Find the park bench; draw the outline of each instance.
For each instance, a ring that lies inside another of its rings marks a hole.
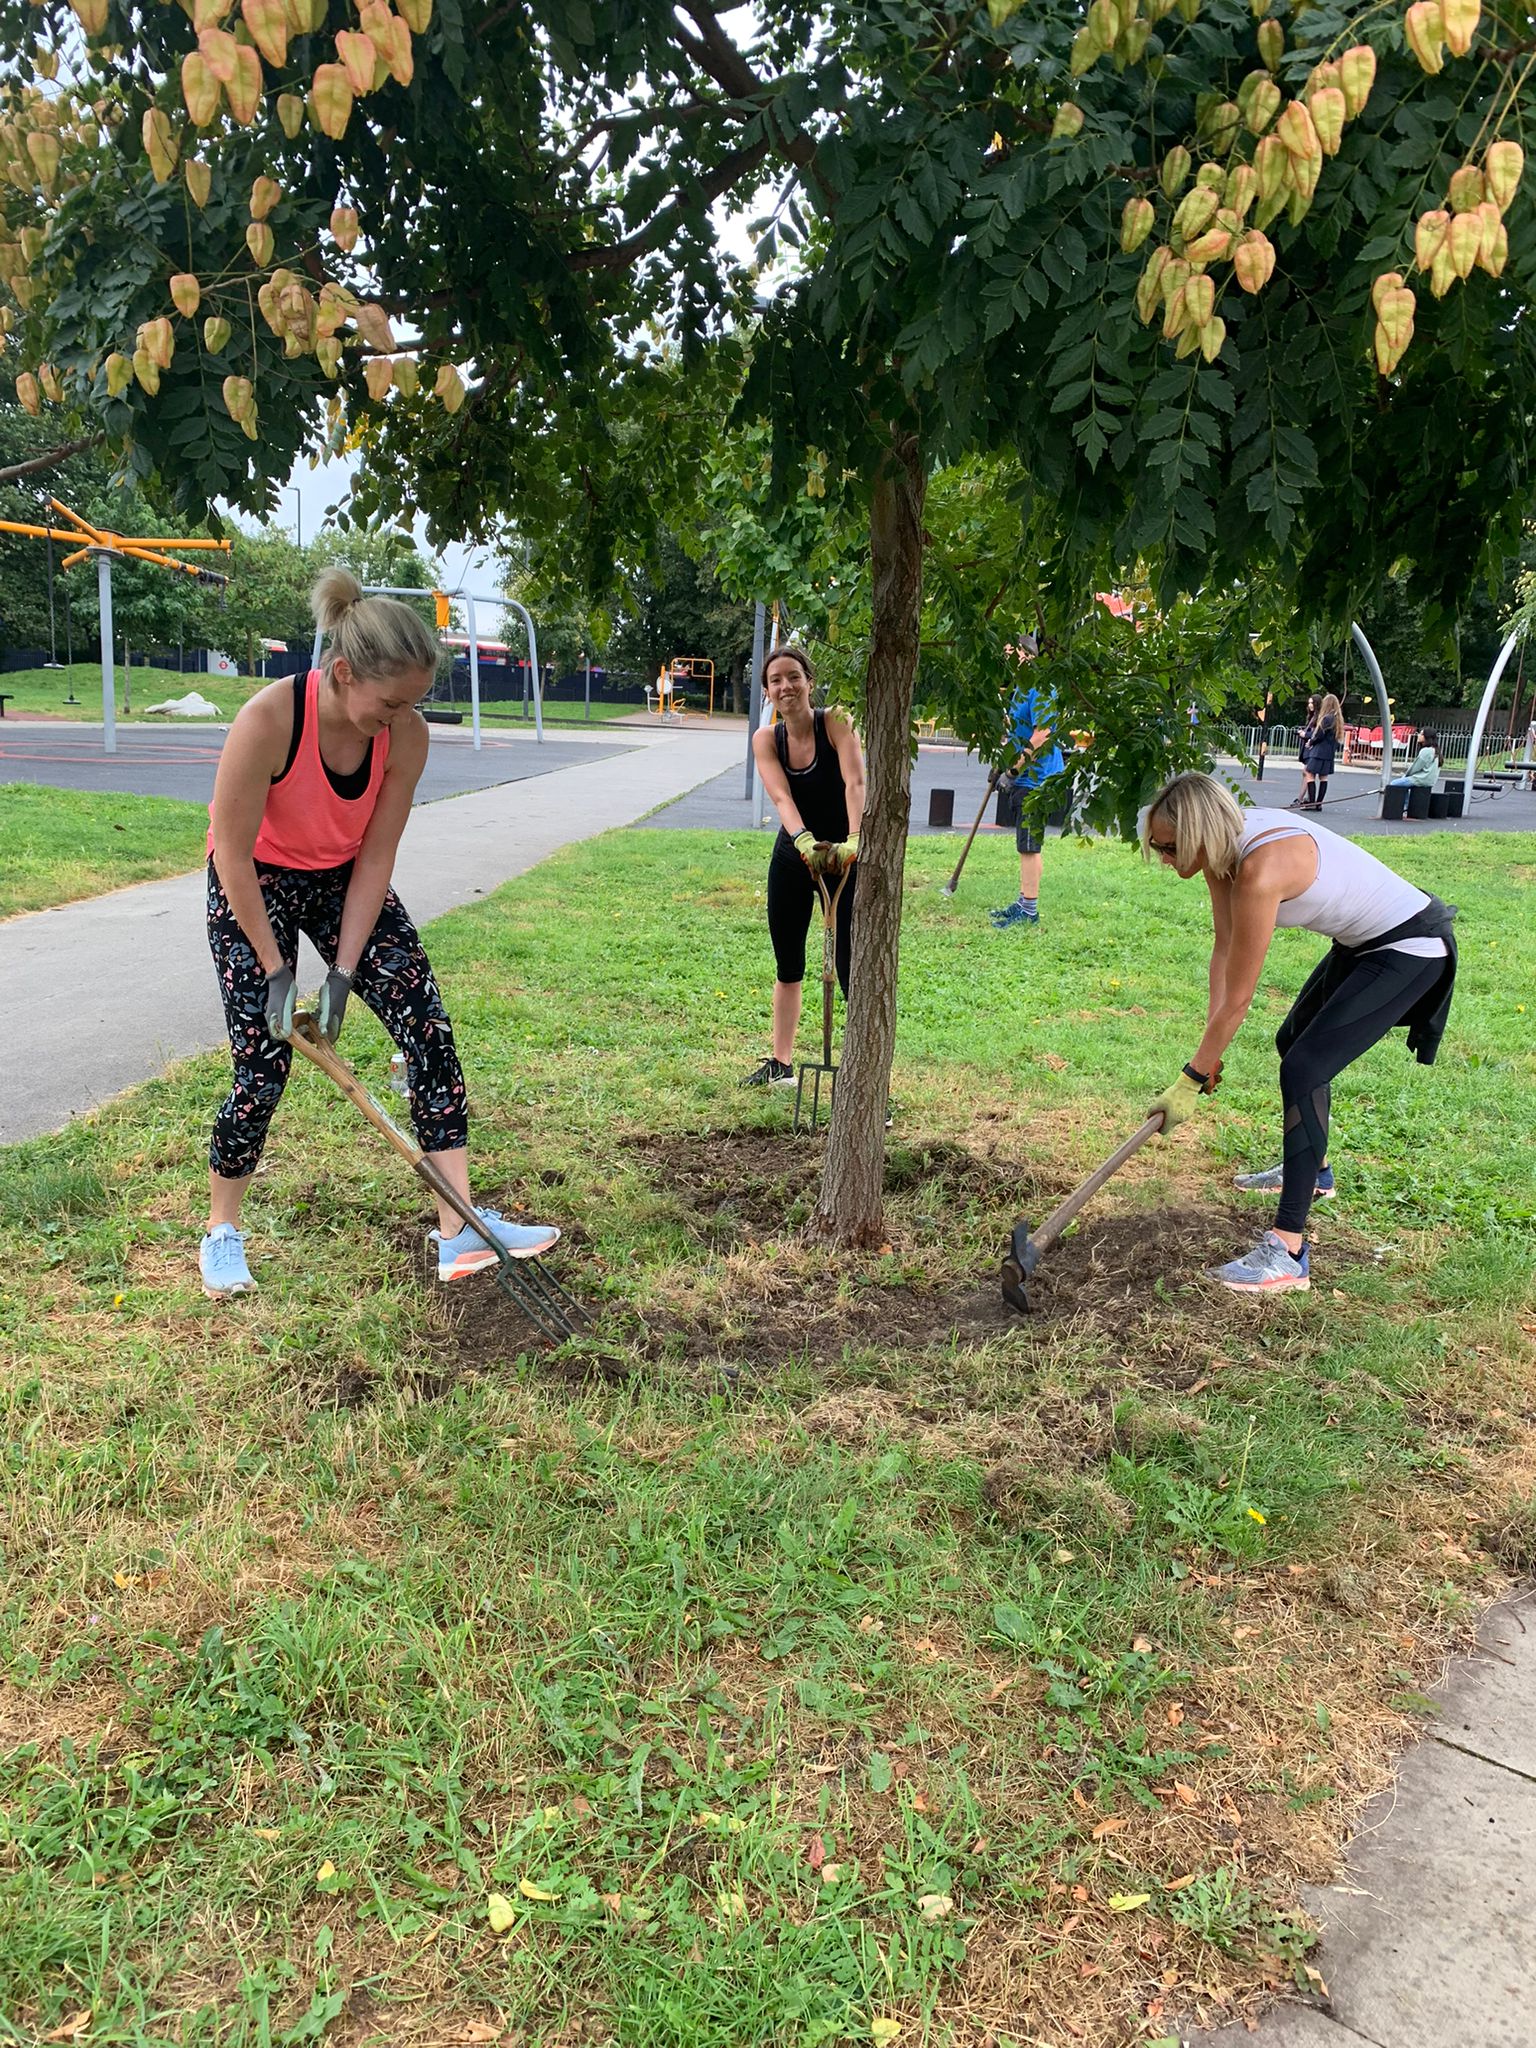
[[[5,707],[8,702],[13,701],[14,693],[0,693],[0,718],[4,718],[5,714]]]

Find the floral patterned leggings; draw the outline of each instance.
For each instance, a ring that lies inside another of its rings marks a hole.
[[[392,887],[356,969],[353,992],[373,1010],[406,1059],[412,1118],[419,1144],[427,1153],[458,1149],[467,1145],[466,1090],[450,1024],[418,934]],[[238,1180],[253,1173],[260,1159],[269,1123],[283,1092],[294,1056],[290,1045],[269,1038],[265,1022],[266,974],[231,910],[211,858],[208,863],[207,924],[233,1054],[234,1086],[216,1115],[210,1149],[210,1168],[219,1176]],[[326,870],[306,871],[257,862],[256,870],[269,920],[286,965],[295,968],[299,933],[306,935],[329,966],[334,962],[352,863]]]

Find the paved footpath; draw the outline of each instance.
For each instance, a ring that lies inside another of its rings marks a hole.
[[[1307,1903],[1324,1925],[1324,1940],[1314,1959],[1330,1990],[1325,2006],[1281,2005],[1259,2020],[1187,2037],[1188,2048],[1536,2048],[1536,1594],[1491,1609],[1478,1629],[1478,1654],[1456,1664],[1433,1696],[1440,1710],[1422,1742],[1405,1756],[1395,1784],[1366,1807],[1337,1883],[1310,1892]]]
[[[0,922],[0,1144],[58,1130],[69,1118],[158,1073],[173,1059],[224,1043],[223,1021],[205,936],[203,872],[199,871]],[[574,765],[420,807],[412,812],[397,861],[395,884],[418,924],[486,894],[564,846],[629,823],[720,773],[742,751],[739,734],[673,729],[654,735],[630,732],[621,754],[602,744],[572,750]],[[323,971],[306,945],[300,986],[316,985]]]

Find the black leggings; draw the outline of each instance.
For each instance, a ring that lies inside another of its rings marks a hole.
[[[391,888],[357,967],[353,992],[371,1008],[406,1058],[412,1117],[419,1144],[429,1153],[463,1148],[467,1143],[466,1091],[450,1024],[418,934]],[[234,1086],[216,1115],[210,1149],[210,1168],[222,1178],[241,1179],[254,1172],[292,1064],[292,1046],[269,1037],[265,1020],[266,975],[230,907],[210,857],[206,917],[234,1060]],[[328,870],[306,871],[257,862],[256,870],[269,920],[286,966],[296,967],[299,933],[306,934],[328,965],[334,964],[351,864]]]
[[[802,983],[805,975],[806,940],[813,912],[820,914],[820,899],[815,880],[789,838],[781,833],[775,842],[770,861],[767,889],[767,913],[778,981],[790,984]],[[857,874],[856,866],[842,888],[837,910],[836,973],[846,1001],[851,959],[853,911]]]
[[[1282,1190],[1274,1227],[1295,1233],[1304,1230],[1315,1191],[1317,1173],[1327,1158],[1332,1079],[1400,1023],[1445,970],[1446,961],[1388,949],[1358,956],[1335,948],[1320,962],[1303,987],[1277,1033],[1284,1126]]]

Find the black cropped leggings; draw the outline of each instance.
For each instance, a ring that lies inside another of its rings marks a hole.
[[[1444,971],[1446,961],[1388,949],[1359,956],[1333,947],[1309,977],[1276,1034],[1284,1124],[1282,1189],[1274,1227],[1295,1233],[1304,1230],[1313,1199],[1318,1171],[1327,1159],[1332,1080],[1404,1019]]]
[[[776,977],[780,982],[794,984],[804,982],[807,935],[814,912],[819,918],[821,906],[815,880],[788,836],[781,833],[772,850],[767,885],[767,913],[776,966]],[[851,959],[853,912],[858,870],[855,866],[842,889],[837,909],[836,970],[843,997],[847,998]]]
[[[355,970],[354,993],[373,1011],[406,1058],[412,1120],[423,1151],[461,1150],[467,1143],[466,1090],[448,1018],[418,934],[392,888]],[[234,1062],[234,1086],[216,1115],[210,1149],[211,1171],[224,1178],[241,1179],[255,1172],[270,1122],[286,1084],[293,1057],[292,1046],[268,1036],[265,1019],[266,975],[229,905],[211,858],[208,863],[207,922]],[[328,966],[334,964],[351,865],[310,872],[258,862],[255,866],[272,931],[288,968],[296,966],[299,934],[307,935]]]

